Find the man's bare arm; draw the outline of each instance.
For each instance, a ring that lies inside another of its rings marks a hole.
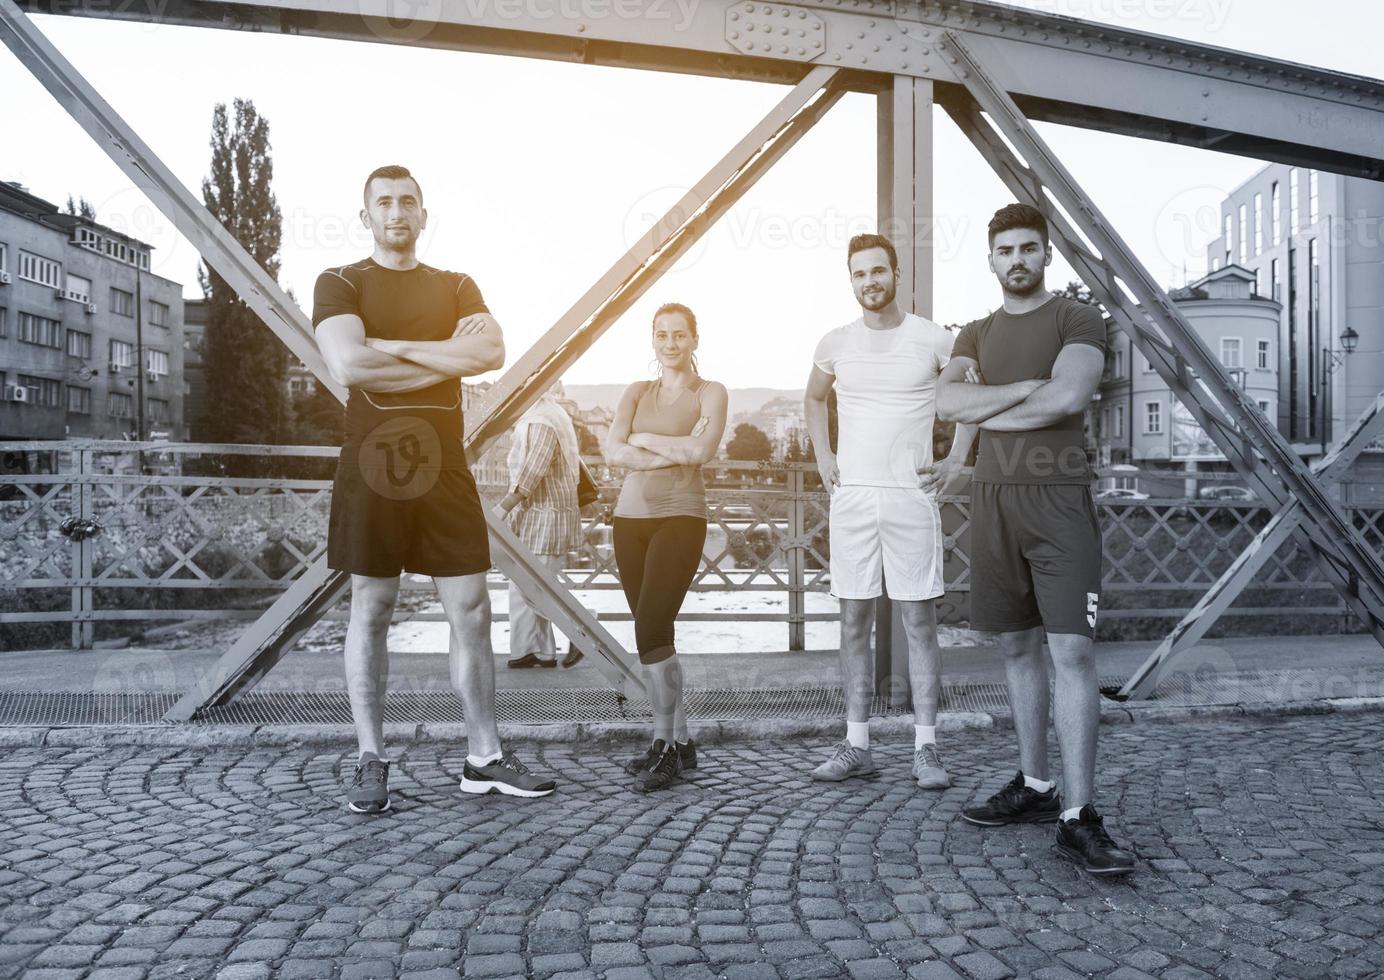
[[[981,428],[991,431],[1027,431],[1045,427],[1084,410],[1095,392],[1104,369],[1104,356],[1101,350],[1091,344],[1071,343],[1063,347],[1054,363],[1052,378],[1022,402],[1005,411],[989,417],[981,423]]]
[[[330,374],[337,383],[346,387],[381,393],[415,391],[447,380],[448,376],[415,363],[405,361],[367,345],[363,321],[355,314],[340,314],[323,320],[316,330],[316,340]]]
[[[945,421],[972,424],[979,423],[1020,403],[1046,382],[1039,380],[1032,380],[1003,385],[971,384],[966,381],[967,370],[978,370],[978,364],[972,357],[954,356],[940,374],[937,385],[936,404],[938,417]]]
[[[840,484],[838,463],[830,445],[828,398],[835,383],[835,376],[824,371],[813,364],[805,390],[804,403],[804,420],[813,449],[824,488],[830,493]]]
[[[492,315],[485,313],[466,317],[459,321],[451,338],[443,341],[427,341],[370,339],[367,343],[369,347],[397,358],[417,364],[450,378],[470,377],[503,367],[505,351],[501,327]]]

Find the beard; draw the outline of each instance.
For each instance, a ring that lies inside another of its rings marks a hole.
[[[877,292],[862,293],[859,299],[861,306],[865,309],[874,312],[887,306],[895,299],[897,287],[887,287]]]
[[[1021,278],[1017,281],[1011,277],[1010,273],[1006,273],[1000,280],[1002,289],[1008,295],[1019,297],[1025,297],[1033,295],[1038,292],[1044,287],[1045,277],[1040,273],[1034,273],[1025,269]]]

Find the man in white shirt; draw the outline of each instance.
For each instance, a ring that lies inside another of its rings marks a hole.
[[[824,484],[830,493],[830,571],[833,594],[841,603],[841,660],[847,711],[847,734],[826,762],[812,772],[813,779],[832,781],[877,774],[869,748],[869,709],[874,690],[870,664],[870,633],[876,598],[885,592],[899,605],[907,638],[915,717],[914,777],[921,788],[943,789],[951,782],[937,751],[935,727],[940,692],[941,660],[936,631],[935,599],[943,594],[943,535],[935,492],[942,489],[932,473],[936,382],[954,344],[950,333],[925,318],[903,312],[896,301],[898,270],[895,247],[880,235],[857,235],[848,246],[848,268],[862,317],[828,333],[818,344],[805,398],[805,418]],[[839,445],[833,452],[828,433],[827,399],[833,385],[838,395]],[[957,439],[953,453],[964,459],[970,440]]]

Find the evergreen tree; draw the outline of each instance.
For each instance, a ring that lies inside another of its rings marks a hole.
[[[207,387],[204,416],[194,422],[197,441],[236,443],[283,443],[294,429],[294,414],[286,389],[287,350],[282,343],[213,268],[199,267],[199,279],[208,302],[203,353]],[[222,102],[214,108],[210,143],[212,151],[211,171],[202,184],[204,204],[272,278],[277,279],[282,231],[281,213],[271,188],[273,174],[268,122],[258,114],[251,101],[237,98],[233,104],[233,121]]]
[[[65,214],[78,216],[95,222],[96,216],[95,208],[83,195],[79,200],[74,202],[73,196],[69,193],[64,211]]]
[[[764,432],[751,423],[741,423],[736,426],[733,436],[726,448],[727,458],[735,460],[768,462],[772,457],[772,444]]]

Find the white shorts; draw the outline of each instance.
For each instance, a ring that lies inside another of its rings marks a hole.
[[[850,485],[839,487],[831,496],[829,521],[831,594],[839,599],[873,599],[886,590],[890,599],[910,601],[934,599],[943,595],[943,536],[939,509],[934,497],[921,489]]]

